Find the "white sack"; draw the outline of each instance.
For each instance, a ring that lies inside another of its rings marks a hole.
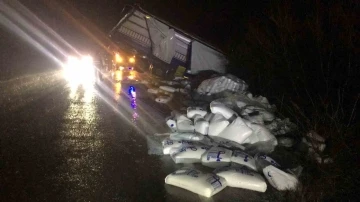
[[[209,125],[208,135],[212,136],[216,136],[220,133],[229,125],[229,121],[228,120],[224,118],[221,118],[217,120],[212,120]]]
[[[195,115],[199,115],[203,117],[207,114],[207,111],[204,109],[200,107],[188,107],[187,110],[187,117],[190,118],[194,118]]]
[[[183,168],[172,173],[165,178],[165,183],[185,189],[192,192],[206,197],[210,197],[214,195],[224,189],[227,185],[225,179],[214,174],[207,174],[193,168]]]
[[[173,140],[179,140],[196,141],[200,141],[204,139],[204,136],[200,134],[192,133],[184,133],[174,132],[176,133],[171,133],[170,135],[170,139]]]
[[[203,135],[207,135],[208,133],[209,126],[209,122],[208,122],[204,119],[202,118],[198,118],[200,119],[195,119],[195,132],[199,133]]]
[[[172,117],[168,117],[165,119],[166,121],[167,126],[171,129],[172,132],[176,132],[177,131],[177,127],[176,122]]]
[[[258,170],[260,170],[270,165],[272,165],[276,167],[281,167],[281,165],[275,161],[275,160],[268,156],[267,155],[259,153],[254,156],[256,164]]]
[[[257,170],[255,162],[255,159],[250,155],[240,150],[234,150],[231,158],[231,162],[238,164],[243,165],[251,169],[256,171]]]
[[[172,100],[173,97],[171,96],[160,96],[156,98],[155,101],[159,103],[167,103]]]
[[[172,87],[168,86],[160,86],[159,88],[165,91],[173,93],[177,90],[176,89]]]
[[[163,150],[163,154],[167,155],[170,154],[170,150],[176,148],[178,148],[186,146],[190,146],[194,145],[194,143],[190,141],[182,140],[172,140],[169,138],[167,138],[162,141]]]
[[[201,146],[195,145],[197,146],[187,146],[180,148],[170,150],[170,154],[172,159],[173,159],[176,164],[181,163],[200,163],[201,161],[201,159],[202,155],[210,148],[207,146]]]
[[[256,191],[261,192],[265,192],[267,188],[267,185],[263,177],[259,174],[253,171],[251,171],[245,167],[225,167],[214,171],[218,176],[223,177],[226,181],[228,186],[233,187],[247,189]]]
[[[277,168],[272,165],[269,165],[263,169],[263,173],[266,178],[271,185],[278,190],[282,191],[283,190],[295,190],[298,183],[298,179],[293,175],[285,172]]]
[[[276,140],[276,137],[273,135],[271,133],[265,126],[254,123],[251,123],[245,120],[245,124],[254,132],[243,142],[246,143],[253,144],[259,142],[263,142],[272,140]],[[275,146],[277,145],[277,141],[271,141],[276,145],[272,145]]]
[[[212,147],[204,154],[203,155],[201,161],[202,161],[202,165],[214,168],[216,168],[230,165],[232,153],[232,151],[224,148],[218,147]]]
[[[205,120],[209,122],[210,122],[215,115],[216,114],[211,113],[207,113],[204,117]]]
[[[181,115],[177,117],[177,128],[179,132],[194,132],[195,129],[194,126],[193,122],[184,115]]]
[[[212,113],[216,114],[220,114],[224,116],[226,119],[230,119],[232,116],[237,115],[236,112],[235,112],[231,109],[227,107],[223,104],[216,101],[214,101],[210,103],[210,108]]]
[[[230,140],[236,142],[240,144],[244,142],[253,132],[244,122],[240,117],[238,117],[221,132],[216,136],[218,136],[222,138]],[[210,127],[209,129],[209,136],[210,134]]]
[[[148,89],[147,92],[152,94],[156,94],[160,91],[157,89]]]

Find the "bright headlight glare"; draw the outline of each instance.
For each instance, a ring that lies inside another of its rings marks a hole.
[[[135,63],[135,58],[131,57],[130,59],[129,57],[129,62],[131,63]]]
[[[121,63],[123,61],[122,57],[118,54],[115,54],[115,60],[117,63]]]
[[[95,70],[93,62],[93,58],[90,56],[83,56],[80,58],[78,58],[70,56],[65,66],[64,67],[64,76],[67,81],[72,84],[90,84],[94,81],[95,77]]]

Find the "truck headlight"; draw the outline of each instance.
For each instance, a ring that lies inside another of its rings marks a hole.
[[[129,57],[129,62],[131,63],[135,63],[135,58],[131,57],[130,59]]]
[[[123,59],[122,58],[119,54],[115,54],[115,59],[116,63],[122,63]]]
[[[75,57],[69,57],[67,62],[64,67],[64,76],[67,81],[72,84],[90,84],[94,81],[95,77],[95,67],[93,62],[93,58],[90,56],[83,56],[79,58]]]

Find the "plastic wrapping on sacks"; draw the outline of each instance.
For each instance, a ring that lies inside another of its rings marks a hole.
[[[248,154],[243,151],[239,150],[234,150],[231,158],[231,162],[238,164],[243,165],[253,170],[257,171],[257,169],[254,157]]]
[[[264,178],[259,174],[255,172],[250,170],[246,167],[226,167],[218,169],[214,171],[218,176],[223,177],[226,181],[228,186],[231,187],[241,188],[260,192],[265,192],[267,188],[267,185]]]
[[[181,115],[177,117],[177,128],[179,132],[194,132],[195,129],[194,126],[193,122],[184,115]]]
[[[188,133],[184,133],[174,132],[176,133],[171,133],[170,135],[170,139],[173,140],[181,140],[196,141],[200,141],[204,139],[204,136],[200,134],[192,133],[186,132]]]
[[[204,153],[201,160],[202,161],[202,165],[214,168],[216,168],[230,165],[232,153],[232,151],[224,148],[218,147],[212,147]]]
[[[195,124],[195,132],[199,133],[203,135],[207,135],[208,133],[209,125],[209,121],[208,123],[205,119],[201,118],[198,118],[200,119],[196,119]]]
[[[201,159],[202,155],[210,148],[207,146],[200,146],[196,145],[194,146],[187,146],[170,150],[170,153],[171,157],[175,163],[200,163],[201,161]]]
[[[162,90],[173,93],[174,92],[176,91],[176,88],[175,88],[168,86],[160,86],[159,88]]]
[[[210,108],[212,113],[216,114],[220,114],[224,116],[226,119],[230,119],[233,116],[238,114],[231,109],[227,107],[223,104],[216,101],[214,101],[210,103]]]
[[[225,179],[214,174],[204,173],[196,169],[192,168],[182,168],[168,175],[165,179],[165,183],[171,185],[179,187],[200,195],[207,197],[211,197],[225,188],[227,184]]]
[[[221,117],[217,120],[212,120],[209,125],[208,135],[212,136],[216,136],[220,134],[229,124],[229,121],[223,117],[221,119]]]
[[[282,191],[285,190],[292,190],[296,189],[298,182],[298,180],[294,175],[287,173],[272,165],[269,165],[263,169],[263,173],[266,178],[271,185],[278,190]]]
[[[177,127],[176,122],[172,117],[168,117],[164,120],[166,120],[166,123],[171,130],[173,132],[177,132]]]
[[[207,111],[201,107],[188,107],[187,110],[187,116],[188,118],[192,118],[196,115],[199,115],[203,117],[207,114]]]
[[[220,76],[213,78],[208,79],[203,81],[199,86],[196,91],[200,94],[214,94],[222,92],[226,90],[234,92],[238,92],[238,91],[242,92],[246,90],[248,86],[244,81],[232,75],[229,74],[225,76]]]
[[[226,139],[236,142],[240,144],[244,142],[253,132],[243,121],[240,117],[237,117],[233,122],[226,127],[223,131],[218,134],[218,136],[223,138]],[[210,128],[209,131],[210,133]]]
[[[166,154],[164,155],[170,154],[170,150],[176,148],[178,148],[186,146],[193,146],[194,144],[193,142],[184,140],[172,140],[169,138],[167,138],[162,141],[163,150],[163,154]]]

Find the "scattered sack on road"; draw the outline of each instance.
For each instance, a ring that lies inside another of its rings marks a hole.
[[[190,132],[175,132],[170,134],[170,139],[175,140],[179,140],[196,141],[200,141],[204,139],[204,136],[203,135]]]
[[[179,187],[200,195],[207,197],[210,197],[216,194],[225,188],[227,184],[225,179],[214,174],[204,173],[196,169],[192,168],[183,168],[168,175],[165,179],[165,183],[171,185]]]
[[[268,156],[264,154],[260,153],[259,153],[254,156],[254,157],[256,165],[258,171],[260,171],[264,168],[270,165],[272,165],[279,168],[281,167],[280,164],[275,161],[275,160]]]
[[[177,126],[176,121],[172,118],[174,117],[169,116],[171,117],[167,117],[165,120],[168,127],[170,128],[172,132],[177,132]]]
[[[177,123],[177,128],[179,132],[194,132],[195,129],[193,121],[188,118],[184,115],[180,115],[176,117]]]
[[[195,115],[199,115],[203,117],[207,114],[207,111],[201,107],[188,107],[187,110],[187,117],[190,118],[194,118]]]
[[[147,92],[152,94],[156,94],[160,92],[159,91],[158,89],[148,89]]]
[[[181,163],[200,163],[202,155],[209,149],[209,146],[200,146],[197,145],[193,146],[187,146],[179,148],[171,149],[170,151],[170,155],[173,160],[176,164]]]
[[[224,148],[218,147],[212,147],[204,153],[201,160],[202,164],[203,165],[209,167],[216,168],[220,167],[229,166],[231,161],[232,151]]]
[[[269,165],[263,169],[263,173],[266,178],[271,185],[275,188],[280,191],[289,190],[295,190],[297,186],[298,182],[298,180],[294,175],[287,173],[272,165]]]
[[[209,125],[208,134],[208,135],[213,136],[217,136],[229,125],[229,121],[221,115],[217,116],[214,116],[214,117],[211,121]],[[215,117],[219,117],[219,119],[214,119]]]
[[[264,142],[272,140],[275,140],[271,142],[275,143],[273,144],[274,148],[277,144],[276,137],[273,135],[271,133],[265,126],[254,123],[252,123],[246,120],[244,120],[244,123],[252,130],[252,134],[242,143],[246,143],[253,144],[259,142]]]
[[[249,128],[240,117],[238,117],[223,130],[216,136],[233,141],[238,143],[241,144],[253,134],[253,133],[252,129]]]
[[[233,117],[233,116],[237,116],[237,113],[235,112],[231,109],[227,107],[223,104],[219,102],[215,101],[214,101],[210,103],[210,109],[212,113],[216,114],[220,114],[226,118],[227,119],[229,119]]]
[[[162,141],[163,150],[163,154],[168,155],[172,149],[175,149],[186,146],[193,146],[194,144],[193,142],[184,140],[172,140],[169,138],[167,138]]]
[[[173,96],[160,96],[156,98],[155,101],[159,103],[165,103],[163,104],[167,103],[172,100]]]
[[[172,93],[174,93],[176,90],[176,88],[169,86],[160,86],[159,88],[162,90]]]
[[[223,177],[226,181],[228,186],[231,187],[240,188],[261,192],[265,192],[267,188],[267,185],[264,178],[259,174],[255,172],[250,170],[246,167],[224,167],[215,170],[214,173],[221,177]]]
[[[239,150],[234,150],[231,158],[231,162],[238,164],[243,165],[255,171],[257,170],[254,157],[248,154],[243,151]]]

